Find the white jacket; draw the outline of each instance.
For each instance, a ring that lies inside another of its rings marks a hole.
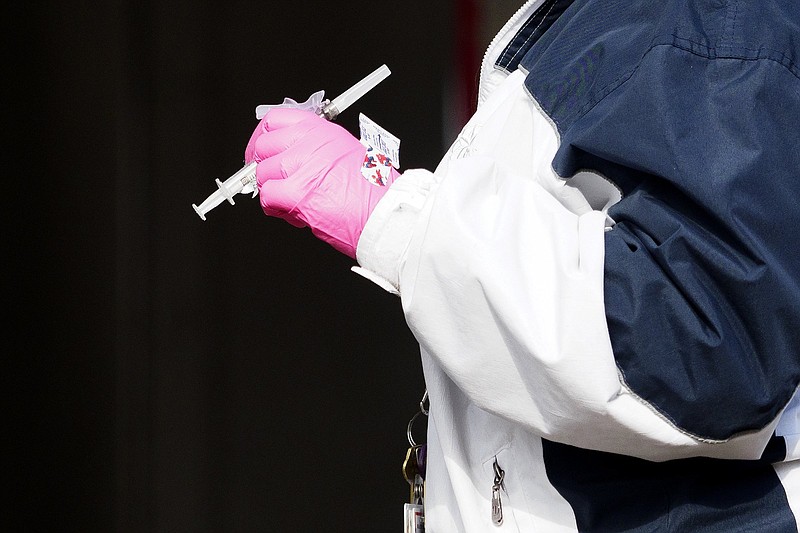
[[[800,473],[791,461],[799,455],[796,402],[777,406],[779,414],[755,428],[719,437],[692,431],[629,385],[612,349],[604,289],[607,233],[616,231],[609,211],[623,196],[613,177],[585,168],[566,179],[556,173],[553,162],[562,143],[562,132],[526,83],[532,73],[522,64],[510,72],[495,65],[515,35],[559,2],[529,0],[494,39],[482,64],[478,109],[434,172],[409,169],[396,181],[370,218],[358,244],[359,272],[400,296],[408,323],[419,342],[430,403],[425,511],[427,531],[434,533],[482,531],[610,531],[615,521],[586,506],[576,487],[594,476],[576,457],[593,457],[629,466],[647,479],[650,461],[671,465],[695,464],[692,469],[740,467],[741,461],[681,460],[696,457],[748,460],[781,481],[789,514],[800,515]],[[679,510],[641,510],[642,516],[620,518],[619,531],[681,530],[679,519],[711,532],[715,520],[686,510],[698,502],[690,501]],[[490,520],[494,462],[506,472],[501,497],[505,520],[499,527]],[[787,450],[775,467],[760,460],[777,429]],[[610,505],[605,511],[612,516],[639,512],[635,500]],[[731,511],[730,517],[746,525],[753,510]],[[620,478],[630,485],[632,473],[620,471]],[[725,417],[725,411],[708,413],[710,417]],[[555,476],[573,480],[559,485]],[[657,307],[658,301],[642,303]]]

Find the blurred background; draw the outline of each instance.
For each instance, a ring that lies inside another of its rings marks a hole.
[[[468,0],[342,3],[253,1],[110,0],[18,3],[4,7],[7,95],[3,105],[3,173],[8,194],[3,208],[4,290],[8,301],[4,441],[11,450],[5,461],[2,531],[401,531],[401,511],[409,491],[400,469],[407,448],[406,427],[425,389],[416,342],[404,323],[399,300],[348,270],[354,263],[303,231],[262,215],[257,199],[239,196],[235,206],[223,204],[201,221],[190,207],[215,190],[214,177],[223,179],[241,167],[244,147],[255,125],[254,106],[291,97],[302,100],[321,88],[332,98],[385,62],[393,75],[342,115],[338,122],[355,134],[361,111],[401,138],[401,166],[433,169],[474,106],[479,62],[491,38],[522,0]],[[424,419],[414,433],[424,441]]]

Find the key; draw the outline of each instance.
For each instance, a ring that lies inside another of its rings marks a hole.
[[[422,504],[424,500],[424,479],[417,473],[412,488],[412,504]]]
[[[424,479],[426,475],[427,446],[426,444],[422,444],[415,449],[417,466],[420,475]]]
[[[418,461],[418,454],[417,452],[421,445],[413,445],[408,450],[402,468],[403,476],[410,486],[410,503],[415,503],[415,482],[420,473]]]

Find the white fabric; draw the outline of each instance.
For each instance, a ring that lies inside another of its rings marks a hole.
[[[549,166],[559,142],[555,130],[524,90],[524,73],[519,70],[508,77],[470,121],[434,174],[418,171],[398,179],[393,198],[381,202],[365,228],[359,248],[360,265],[387,279],[401,294],[407,321],[424,349],[475,405],[546,438],[580,447],[661,460],[698,455],[750,459],[758,458],[775,425],[723,442],[697,439],[672,425],[621,383],[612,352],[605,319],[603,295],[605,213],[593,210],[578,188],[568,187]]]
[[[800,459],[800,394],[796,393],[784,410],[775,431],[776,435],[784,437],[786,448],[786,461],[792,461]]]
[[[800,502],[800,468],[798,468],[797,461],[791,462],[783,462],[775,465],[775,469],[780,479],[787,497],[787,501],[793,514],[798,522],[798,529],[800,530]]]
[[[398,179],[370,217],[358,245],[358,262],[370,278],[400,294],[406,318],[420,344],[424,371],[431,402],[426,499],[426,526],[433,532],[490,531],[492,467],[495,457],[506,473],[504,498],[505,528],[529,531],[558,532],[576,530],[571,508],[548,482],[541,452],[541,437],[580,447],[625,454],[658,461],[698,455],[728,458],[757,459],[779,420],[760,431],[738,436],[725,442],[703,440],[682,432],[629,390],[618,375],[607,330],[603,297],[605,209],[619,199],[619,192],[602,177],[586,172],[569,184],[555,174],[550,164],[560,141],[555,128],[524,88],[525,72],[484,71],[481,105],[434,173],[413,169]],[[503,38],[494,40],[493,49],[502,48]]]

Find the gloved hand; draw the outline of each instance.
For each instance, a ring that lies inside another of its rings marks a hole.
[[[368,218],[376,205],[399,173],[392,167],[385,186],[375,185],[363,177],[360,170],[365,161],[366,148],[345,129],[308,111],[286,108],[270,109],[254,131],[245,151],[245,162],[258,162],[256,174],[262,208],[267,215],[278,217],[297,227],[310,227],[314,235],[354,259],[358,241]]]

